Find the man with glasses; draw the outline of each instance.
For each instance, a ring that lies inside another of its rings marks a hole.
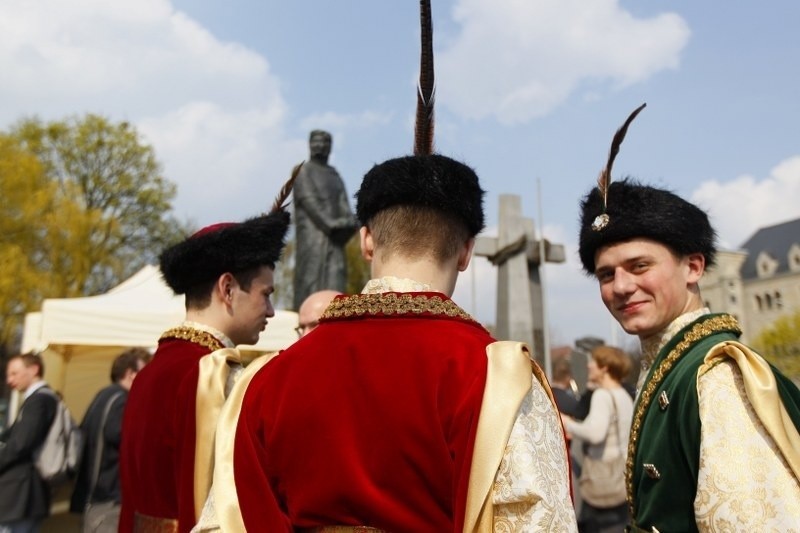
[[[308,334],[319,325],[319,318],[334,298],[342,294],[341,292],[333,290],[323,290],[312,293],[304,300],[299,309],[298,316],[299,322],[298,326],[295,330],[300,338]]]

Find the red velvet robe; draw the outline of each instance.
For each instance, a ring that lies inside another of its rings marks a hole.
[[[195,415],[196,393],[200,358],[223,346],[209,335],[204,333],[205,338],[213,341],[199,342],[162,337],[152,360],[137,376],[131,389],[125,409],[120,457],[120,476],[122,496],[122,505],[119,531],[123,533],[132,532],[135,512],[157,518],[178,519],[180,532],[189,532],[195,523],[194,498]]]
[[[330,318],[330,307],[320,326],[269,362],[252,380],[245,395],[235,437],[234,471],[241,512],[248,531],[276,531],[320,525],[365,525],[391,531],[461,531],[475,434],[485,384],[487,363],[485,347],[493,341],[489,333],[440,293],[409,293],[415,304],[397,307],[397,293],[383,295],[358,295],[336,300],[350,302],[341,308],[340,318]]]

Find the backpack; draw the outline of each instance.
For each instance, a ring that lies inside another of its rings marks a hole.
[[[39,389],[57,400],[56,414],[44,442],[34,454],[34,463],[39,474],[50,486],[59,486],[73,478],[77,472],[82,453],[83,443],[83,433],[64,402],[55,392],[48,388]]]

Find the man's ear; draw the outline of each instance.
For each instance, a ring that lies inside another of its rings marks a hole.
[[[694,253],[689,255],[685,258],[688,271],[687,278],[687,283],[692,284],[698,283],[705,270],[705,256],[701,253]]]
[[[471,259],[475,244],[475,238],[470,238],[464,244],[459,252],[458,263],[458,270],[461,272],[465,271],[469,265]]]
[[[360,239],[360,243],[362,256],[366,261],[371,262],[374,256],[374,244],[373,237],[370,230],[367,226],[362,226],[359,231]]]
[[[230,303],[233,291],[238,285],[238,284],[234,276],[231,273],[227,272],[219,276],[214,286],[213,291],[222,302]]]

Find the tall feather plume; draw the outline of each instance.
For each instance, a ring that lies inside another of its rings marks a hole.
[[[608,190],[611,180],[611,173],[614,161],[619,151],[619,148],[623,141],[626,135],[628,127],[638,114],[646,107],[646,103],[644,103],[633,111],[621,127],[616,132],[613,138],[606,166],[601,172],[598,178],[598,188],[603,200],[604,212],[607,205],[607,198]]]
[[[273,213],[284,210],[289,204],[288,199],[292,191],[294,184],[305,161],[304,161],[294,167],[294,168],[290,177],[284,184],[280,190],[271,208],[270,213]]]
[[[435,88],[432,31],[432,22],[430,0],[420,0],[421,41],[420,70],[417,98],[414,149],[414,155],[428,155],[433,153],[434,115]]]

